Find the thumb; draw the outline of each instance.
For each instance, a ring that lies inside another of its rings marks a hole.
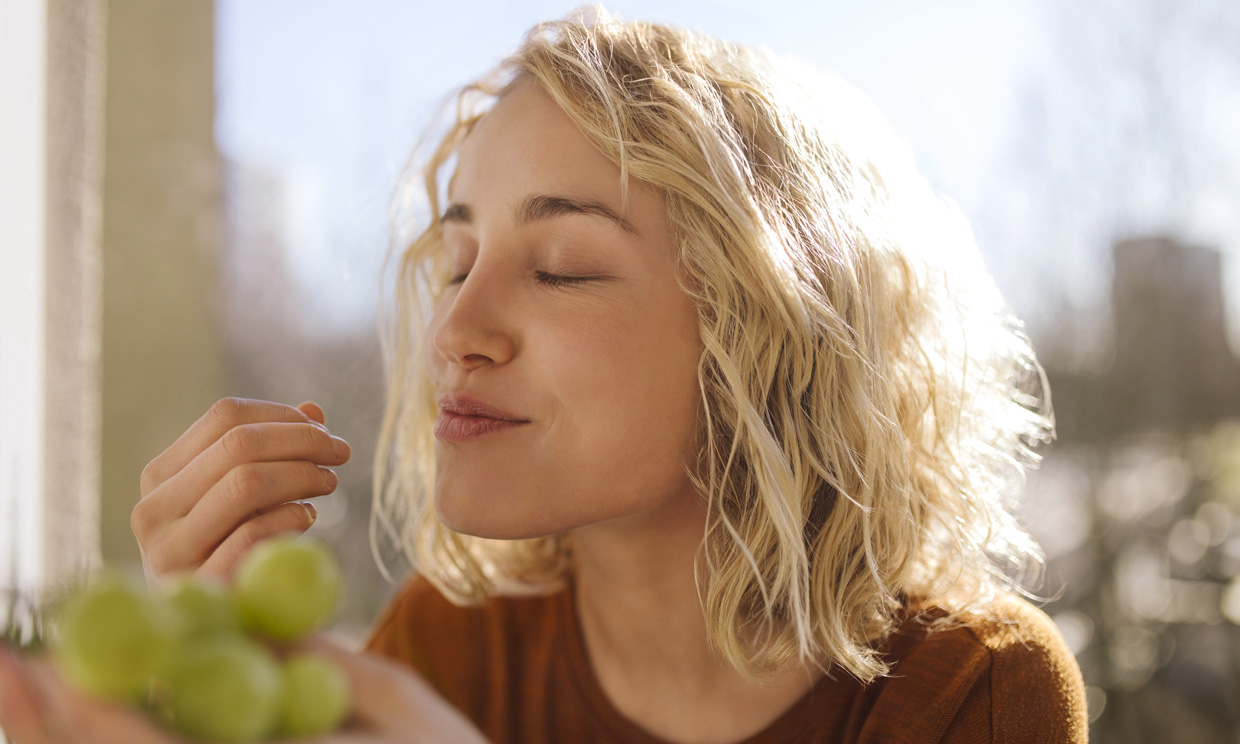
[[[349,681],[354,714],[365,723],[380,724],[387,710],[403,708],[408,701],[403,698],[434,694],[430,687],[412,670],[387,659],[363,652],[353,651],[321,633],[310,636],[298,644],[299,651],[324,657],[335,663],[345,674]]]
[[[42,715],[48,726],[46,730],[49,742],[75,742],[86,741],[104,744],[175,744],[175,740],[138,712],[128,706],[99,699],[79,691],[63,679],[49,658],[33,658],[25,667],[35,693],[45,705]],[[21,736],[21,732],[14,730],[14,734]],[[31,738],[34,743],[42,738]]]
[[[417,741],[446,741],[485,744],[486,740],[468,719],[443,697],[416,671],[395,661],[366,652],[351,651],[322,634],[317,634],[304,640],[299,646],[303,651],[321,654],[338,664],[349,679],[353,704],[353,717],[365,730],[413,737]]]
[[[325,414],[322,408],[316,403],[312,401],[306,401],[296,407],[304,414],[318,423],[325,426]]]

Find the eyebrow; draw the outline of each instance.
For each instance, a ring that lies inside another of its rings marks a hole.
[[[554,195],[531,195],[524,200],[515,211],[517,223],[527,223],[548,220],[571,215],[584,215],[604,218],[630,234],[639,235],[638,231],[626,220],[609,207],[601,202]],[[473,219],[472,209],[467,205],[459,203],[451,203],[440,219],[441,222],[455,222],[472,225]]]

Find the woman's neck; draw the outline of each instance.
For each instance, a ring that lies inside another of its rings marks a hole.
[[[807,692],[819,677],[794,663],[775,673],[764,686],[749,682],[712,650],[698,593],[700,586],[693,570],[706,525],[704,505],[689,497],[651,512],[582,528],[573,532],[575,564],[576,608],[589,657],[601,687],[621,713],[652,733],[670,741],[719,744],[741,740],[766,727]]]

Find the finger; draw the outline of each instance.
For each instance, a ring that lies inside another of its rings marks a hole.
[[[314,514],[314,506],[302,505],[292,511],[299,518],[291,524],[286,516],[275,520],[254,520],[298,500],[331,493],[339,482],[334,472],[305,461],[293,462],[249,463],[233,469],[218,483],[211,487],[183,518],[174,520],[163,532],[148,539],[146,553],[154,571],[160,574],[181,570],[195,570],[212,557],[236,530],[245,527],[239,543],[234,541],[232,550],[220,556],[216,563],[223,563],[210,573],[223,576],[231,572],[230,564],[256,542],[277,533],[306,530],[314,520],[307,521],[307,514]],[[266,527],[272,524],[278,529],[274,532]]]
[[[296,423],[259,423],[238,426],[230,430],[138,505],[143,514],[135,515],[135,521],[139,519],[155,524],[162,524],[185,516],[207,492],[238,466],[249,463],[305,460],[323,466],[342,465],[351,457],[351,449],[345,440],[330,435],[318,424]]]
[[[26,677],[28,673],[19,657],[6,643],[0,642],[0,730],[15,744],[50,744],[53,740],[43,725],[44,707]]]
[[[226,398],[217,402],[167,449],[148,464],[141,474],[140,490],[143,497],[179,472],[227,432],[237,426],[265,422],[306,423],[322,425],[297,408],[273,402],[236,398]]]
[[[325,412],[318,404],[312,401],[308,401],[302,403],[297,406],[298,409],[315,421],[325,426]]]
[[[172,744],[178,740],[161,730],[137,712],[123,705],[96,699],[81,692],[65,681],[47,658],[39,658],[29,662],[30,676],[47,706],[49,715],[59,726],[62,734],[55,741],[82,741],[97,744]]]
[[[288,502],[333,493],[338,483],[338,477],[330,470],[305,461],[245,463],[234,468],[206,492],[185,517],[172,528],[171,535],[184,536],[191,541],[214,546],[221,542],[241,524],[261,512]]]
[[[138,539],[148,575],[157,576],[172,570],[194,570],[213,552],[215,548],[238,525],[254,512],[290,501],[331,493],[337,483],[335,474],[317,467],[314,461],[327,465],[345,463],[351,454],[346,441],[329,435],[318,425],[287,423],[267,423],[236,426],[184,469],[138,503],[131,514],[131,526]],[[189,521],[190,530],[183,524],[201,502],[206,509]],[[273,466],[284,471],[273,476],[269,472]]]
[[[202,564],[197,573],[215,577],[229,583],[239,561],[258,543],[276,535],[304,533],[315,521],[317,515],[313,505],[296,502],[282,505],[247,521],[229,535]]]

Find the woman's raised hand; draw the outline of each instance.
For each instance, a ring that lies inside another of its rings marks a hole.
[[[338,478],[328,467],[341,465],[350,458],[349,444],[327,432],[323,410],[312,402],[295,407],[265,401],[225,398],[216,403],[171,446],[148,464],[141,474],[141,498],[131,514],[131,526],[139,544],[148,580],[173,572],[194,571],[229,579],[239,559],[257,542],[277,534],[304,532],[314,523],[315,509],[296,500],[332,493]]]

